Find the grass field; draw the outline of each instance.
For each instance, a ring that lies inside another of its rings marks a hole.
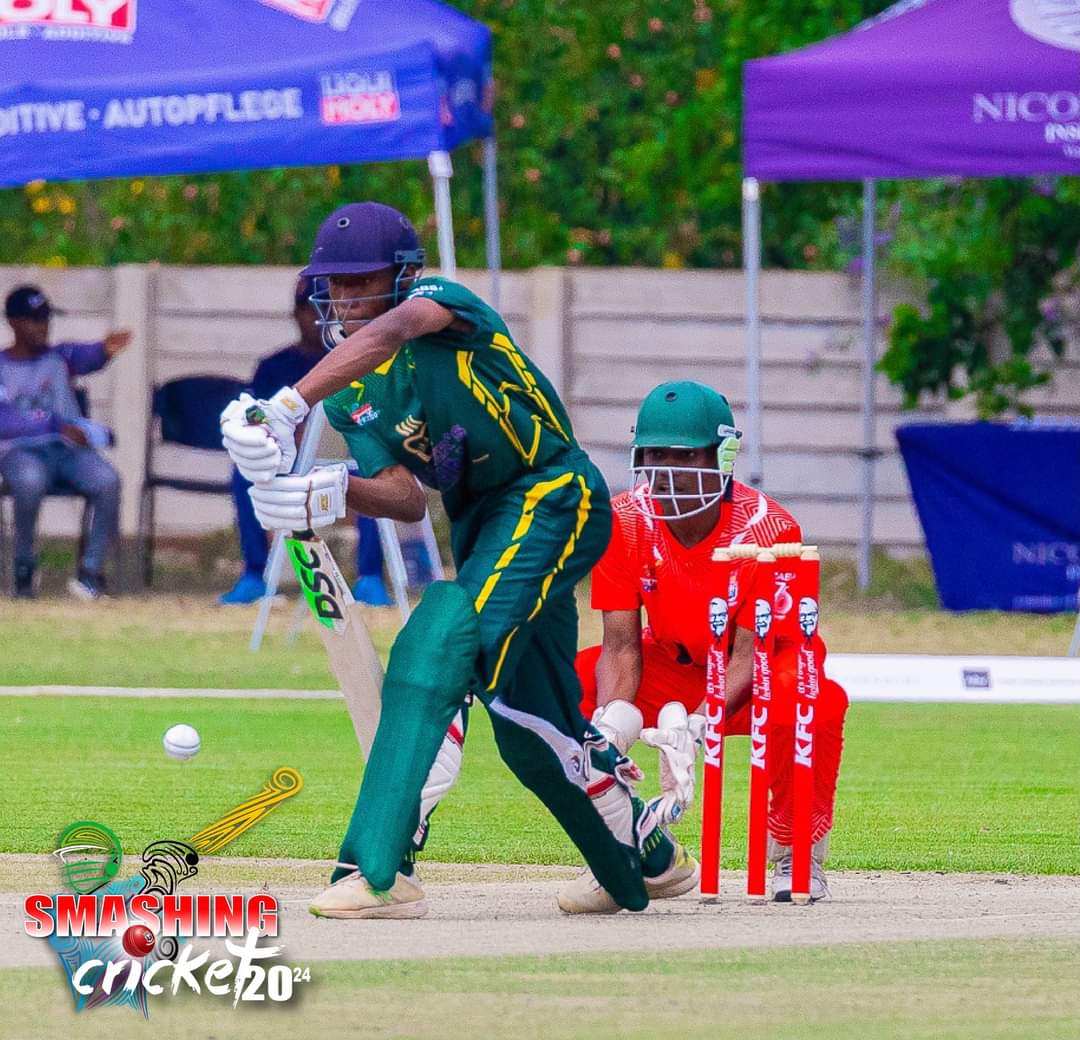
[[[328,688],[334,685],[312,622],[305,625],[295,648],[287,645],[286,637],[292,614],[292,607],[275,609],[267,641],[257,656],[247,649],[255,608],[219,609],[203,596],[130,597],[88,606],[60,599],[18,605],[0,598],[0,685],[45,684],[251,688]],[[988,613],[949,615],[933,609],[870,609],[840,587],[822,613],[822,631],[831,652],[930,653],[988,653],[1044,656],[1065,654],[1074,620],[1066,615],[1049,616]],[[375,643],[385,652],[400,624],[395,610],[367,611]],[[600,634],[599,618],[581,603],[581,645],[597,642]]]
[[[341,701],[9,697],[1,699],[6,725],[0,729],[0,757],[8,774],[11,803],[20,809],[8,819],[2,852],[51,852],[58,830],[73,819],[92,818],[111,825],[131,852],[160,837],[188,837],[260,789],[279,765],[292,765],[306,777],[304,790],[228,848],[231,855],[332,858],[355,798],[361,768],[352,729]],[[1077,835],[1080,830],[1080,707],[872,705],[859,703],[850,710],[831,863],[837,868],[1080,873]],[[576,853],[546,812],[518,785],[499,761],[483,709],[472,712],[461,782],[439,811],[426,857],[451,862],[576,863]],[[727,762],[725,859],[734,867],[744,854],[747,738],[732,738]],[[175,721],[189,721],[202,733],[203,750],[193,761],[179,764],[163,755],[160,736]],[[656,790],[655,752],[639,747],[649,778],[644,791]],[[689,844],[698,844],[698,821],[691,817],[679,829]]]
[[[74,1030],[86,1040],[152,1035],[173,1038],[352,1038],[357,1036],[443,1040],[452,1028],[457,1035],[536,1040],[648,1040],[663,1035],[718,1040],[737,1038],[863,1040],[1068,1040],[1080,1031],[1080,998],[1072,981],[1080,974],[1080,943],[1061,940],[997,941],[816,946],[769,950],[716,950],[700,953],[549,956],[485,959],[313,964],[311,988],[289,1005],[232,1009],[221,997],[156,998],[147,1024],[128,1009],[101,1009],[75,1018],[57,970],[21,969],[0,972],[0,1001],[11,1036],[29,1040],[69,1035]]]
[[[290,1006],[236,1009],[206,997],[155,1000],[148,1024],[129,1011],[101,1010],[75,1017],[59,969],[0,969],[1,1036],[30,1040],[71,1034],[113,1040],[147,1033],[172,1038],[384,1037],[441,1040],[449,1033],[526,1040],[767,1037],[771,1040],[1067,1040],[1080,1035],[1080,942],[1048,938],[980,940],[910,941],[868,943],[859,944],[700,949],[695,952],[595,954],[411,961],[315,962],[312,983]],[[216,610],[205,597],[160,595],[86,606],[50,599],[0,613],[0,684],[183,686],[193,696],[173,699],[1,697],[0,757],[9,776],[10,806],[0,852],[49,852],[62,825],[79,818],[101,819],[118,833],[128,854],[161,837],[188,837],[260,789],[279,765],[295,766],[305,777],[304,790],[223,851],[228,855],[332,859],[362,772],[351,727],[342,702],[199,698],[199,688],[328,688],[334,685],[310,624],[292,649],[284,640],[292,610],[278,609],[262,653],[246,650],[254,610]],[[855,705],[849,715],[830,867],[844,869],[1080,875],[1080,707]],[[926,603],[926,581],[861,600],[835,575],[822,629],[833,652],[1061,654],[1069,641],[1071,617],[945,615]],[[424,858],[453,863],[577,863],[578,855],[545,812],[499,762],[484,710],[472,713],[462,780],[441,808]],[[731,739],[725,787],[725,868],[744,864],[747,738]],[[204,750],[189,764],[168,760],[159,746],[162,731],[179,720],[199,727]],[[398,627],[394,611],[369,612],[375,641],[385,653]],[[655,791],[656,753],[638,747],[649,777],[643,791]],[[11,888],[40,867],[8,860]],[[596,641],[598,620],[583,609],[581,643]],[[242,883],[258,882],[249,863],[224,865]],[[696,812],[679,828],[685,842],[698,845]],[[310,886],[315,865],[297,868]]]
[[[110,823],[130,850],[160,836],[188,836],[258,790],[278,765],[293,765],[305,775],[305,792],[230,848],[232,855],[332,857],[355,796],[360,770],[352,730],[341,703],[203,699],[152,701],[52,698],[6,698],[0,748],[21,811],[6,831],[1,851],[51,851],[57,830],[72,819],[91,817]],[[832,861],[838,867],[1080,873],[1080,708],[861,705],[850,709]],[[219,610],[197,597],[156,596],[92,606],[47,599],[0,615],[0,683],[218,687],[328,688],[334,685],[311,625],[294,648],[285,644],[291,609],[277,609],[268,642],[257,656],[246,649],[254,610]],[[457,862],[574,863],[575,852],[547,815],[512,779],[498,760],[484,711],[473,711],[462,782],[442,809],[428,849],[429,858]],[[1067,642],[1071,618],[1024,615],[947,615],[928,609],[830,612],[823,628],[832,650],[843,651],[1052,653]],[[746,741],[732,739],[726,788],[727,859],[734,864],[741,855],[745,828]],[[205,750],[191,763],[179,764],[164,758],[159,735],[175,721],[189,721],[201,731]],[[395,611],[369,611],[375,641],[385,650],[398,627]],[[596,616],[583,609],[582,644],[598,637]],[[650,750],[642,758],[653,791],[656,765]],[[688,841],[697,844],[695,819],[681,827]]]

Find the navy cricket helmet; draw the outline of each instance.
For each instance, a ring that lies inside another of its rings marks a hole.
[[[316,280],[311,301],[319,312],[324,344],[330,350],[346,336],[345,326],[365,325],[367,320],[348,318],[353,305],[375,299],[389,300],[392,307],[399,303],[408,284],[412,283],[425,260],[425,253],[415,229],[406,217],[394,208],[375,202],[345,204],[329,215],[319,228],[309,263],[299,274]],[[395,270],[393,290],[389,293],[330,300],[329,285],[330,277],[366,274],[386,269]]]

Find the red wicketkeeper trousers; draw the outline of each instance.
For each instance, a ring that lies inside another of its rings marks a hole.
[[[776,841],[785,846],[792,843],[793,802],[792,797],[796,679],[796,654],[792,652],[774,657],[767,762],[771,792],[769,830]],[[832,829],[835,794],[843,743],[843,728],[848,702],[844,689],[826,677],[821,681],[816,714],[812,840],[816,841]],[[700,708],[705,694],[705,667],[678,663],[646,634],[642,644],[643,669],[635,703],[643,715],[645,727],[655,726],[658,710],[671,701],[680,701],[690,713]],[[582,712],[589,719],[597,703],[596,665],[602,648],[593,646],[578,653],[575,666],[583,689]],[[750,729],[750,701],[726,720],[725,735],[749,735]]]

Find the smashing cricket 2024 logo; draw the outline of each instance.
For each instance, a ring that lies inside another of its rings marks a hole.
[[[135,873],[121,878],[123,855],[120,840],[105,824],[88,820],[73,822],[62,831],[54,855],[60,863],[60,875],[67,892],[33,892],[23,900],[23,927],[27,935],[48,941],[65,972],[77,1011],[106,1006],[129,1006],[149,1017],[149,998],[188,992],[231,1000],[233,1008],[242,1003],[285,1003],[292,998],[297,984],[310,982],[310,969],[280,961],[282,946],[263,942],[278,937],[281,910],[277,897],[268,892],[215,894],[178,891],[199,873],[200,856],[220,849],[304,786],[297,771],[283,767],[261,791],[188,840],[164,839],[144,847]]]

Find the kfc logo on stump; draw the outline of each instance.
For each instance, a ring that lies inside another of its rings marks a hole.
[[[35,25],[49,27],[68,27],[125,33],[130,33],[135,29],[136,0],[0,0],[0,26],[25,25]]]
[[[352,125],[396,121],[401,117],[400,101],[393,75],[389,70],[369,72],[344,71],[323,73],[320,77],[321,95],[320,118],[325,125]]]

